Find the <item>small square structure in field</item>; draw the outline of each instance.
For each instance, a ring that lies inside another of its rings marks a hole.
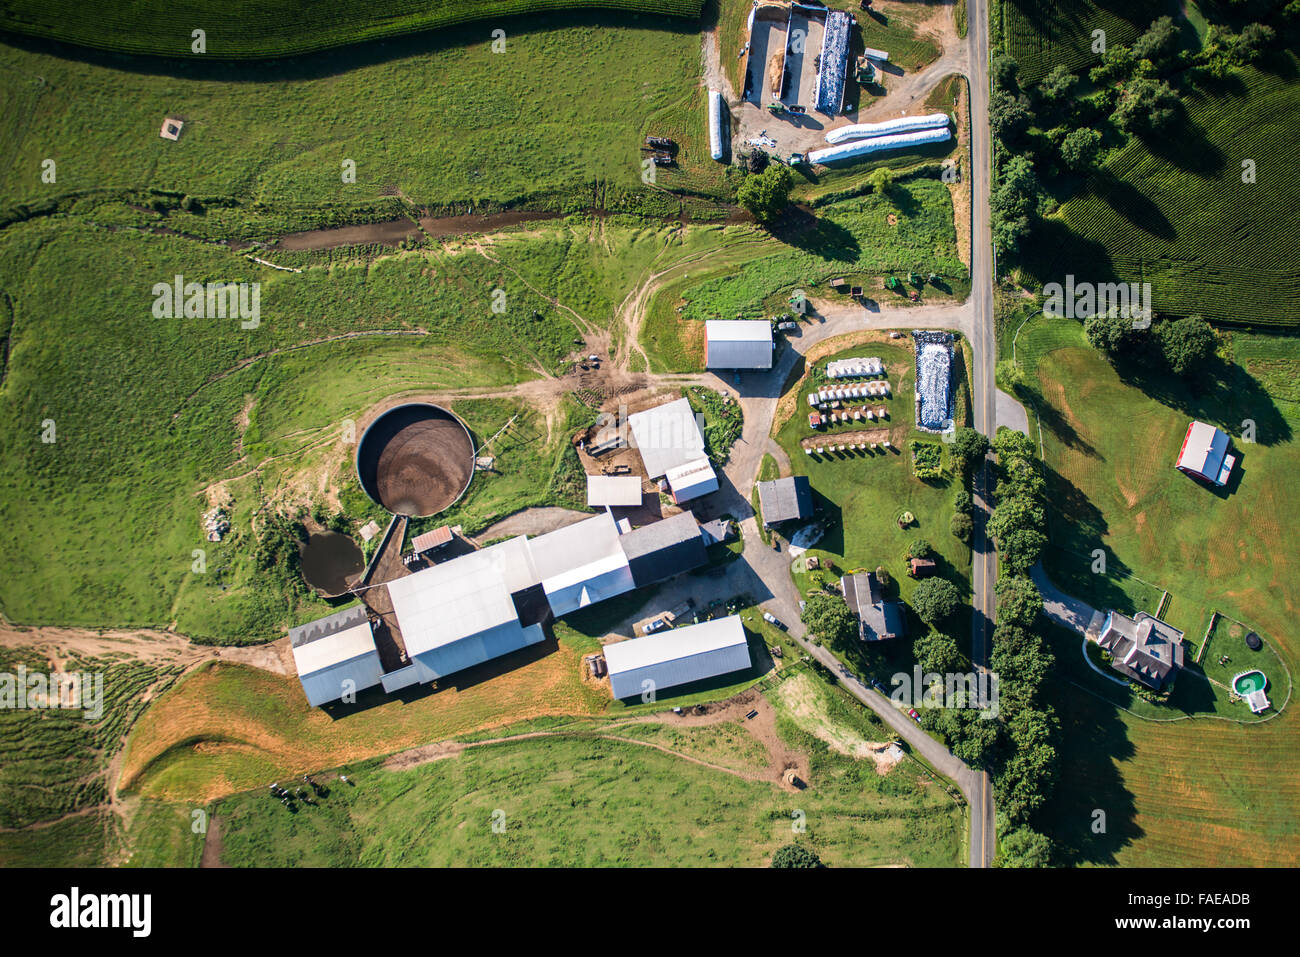
[[[182,120],[175,118],[169,117],[164,119],[163,123],[160,130],[160,137],[174,141],[178,140],[184,124]]]

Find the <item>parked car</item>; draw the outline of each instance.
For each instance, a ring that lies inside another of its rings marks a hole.
[[[764,612],[763,615],[764,620],[784,631],[786,626],[778,619],[769,612]]]
[[[920,716],[918,712],[914,709],[909,709],[908,714],[913,720],[920,724]]]
[[[869,680],[872,688],[883,694],[885,690],[881,682],[877,678],[873,677]]]
[[[650,634],[666,627],[666,621],[662,618],[658,618],[646,624],[644,628],[645,633]]]

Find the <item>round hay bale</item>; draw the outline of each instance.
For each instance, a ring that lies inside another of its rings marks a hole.
[[[371,423],[358,443],[356,466],[359,481],[369,497],[390,512],[410,517],[426,517],[442,512],[461,498],[472,479],[474,466],[474,444],[467,427],[450,411],[429,403],[409,403],[388,410]]]

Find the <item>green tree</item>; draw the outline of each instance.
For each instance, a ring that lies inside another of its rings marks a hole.
[[[1021,528],[1010,531],[997,540],[1000,553],[1000,561],[1007,572],[1016,575],[1024,575],[1037,563],[1047,543],[1046,535],[1036,528]]]
[[[1068,100],[1078,79],[1064,64],[1057,64],[1041,81],[1038,88],[1039,95],[1046,102],[1052,104],[1059,104]]]
[[[867,181],[875,193],[881,195],[888,195],[895,181],[895,176],[893,170],[887,167],[880,167],[868,174]]]
[[[956,512],[950,520],[950,530],[954,537],[968,546],[973,538],[973,522],[969,514],[962,512]]]
[[[1112,121],[1121,129],[1129,133],[1143,134],[1160,132],[1171,126],[1181,103],[1174,91],[1166,81],[1146,78],[1132,80],[1122,91],[1117,105],[1112,115]]]
[[[990,448],[990,443],[987,437],[974,428],[964,426],[955,430],[953,437],[952,452],[963,476],[969,477],[987,454]]]
[[[923,538],[916,538],[911,541],[908,548],[907,557],[912,558],[923,559],[931,557],[934,553],[934,549],[929,541]]]
[[[1042,868],[1050,866],[1053,850],[1050,838],[1027,827],[1019,827],[1000,837],[998,843],[998,852],[993,863],[995,867],[1014,868]]]
[[[1157,65],[1164,64],[1177,49],[1177,32],[1171,16],[1162,16],[1153,22],[1145,33],[1132,44],[1132,53],[1138,60],[1148,60]]]
[[[786,208],[793,183],[793,177],[788,167],[781,165],[771,165],[761,173],[748,175],[737,190],[737,201],[751,212],[759,222],[768,223],[776,219]]]
[[[1102,135],[1096,130],[1087,127],[1074,130],[1065,136],[1061,144],[1061,158],[1068,168],[1077,172],[1087,171],[1095,165],[1100,155]]]
[[[1160,323],[1157,329],[1157,335],[1163,353],[1172,370],[1179,375],[1189,376],[1202,371],[1214,355],[1217,343],[1212,327],[1199,316],[1189,316],[1179,319]]]
[[[925,579],[919,583],[913,592],[911,602],[917,613],[923,620],[931,624],[936,624],[949,618],[957,609],[960,604],[960,595],[955,585],[946,579],[934,577]]]
[[[809,596],[800,618],[814,636],[833,645],[842,645],[858,635],[858,622],[846,602],[841,596],[822,593],[816,593]]]
[[[791,843],[778,848],[772,858],[770,866],[774,868],[820,868],[824,866],[816,853],[802,845]]]
[[[1112,362],[1122,355],[1131,354],[1145,336],[1145,331],[1135,328],[1132,319],[1121,316],[1117,313],[1108,313],[1091,315],[1084,321],[1083,331],[1090,344],[1105,355]]]
[[[1042,608],[1042,596],[1031,580],[1019,577],[1001,576],[995,587],[998,623],[1016,624],[1027,629],[1034,625]]]
[[[961,653],[954,639],[947,635],[935,631],[915,639],[913,649],[918,663],[924,673],[936,673],[941,675],[959,671],[964,663]],[[914,693],[919,695],[919,690]]]
[[[990,63],[990,71],[994,89],[1001,91],[1017,92],[1019,88],[1018,81],[1018,63],[1010,56],[1003,54],[998,54],[993,57]]]
[[[1016,95],[1003,91],[995,91],[990,98],[989,113],[990,128],[994,136],[1004,144],[1014,142],[1030,125],[1032,118],[1027,99],[1022,95]]]
[[[1244,27],[1231,44],[1231,55],[1237,63],[1245,64],[1257,61],[1265,49],[1272,44],[1276,36],[1275,31],[1269,25],[1258,23],[1251,23]]]

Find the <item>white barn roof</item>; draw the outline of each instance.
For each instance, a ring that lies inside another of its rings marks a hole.
[[[622,641],[605,646],[604,653],[615,699],[641,695],[646,686],[642,683],[648,681],[656,691],[749,668],[752,663],[742,622],[739,616],[730,616],[649,636]]]
[[[1229,436],[1220,429],[1199,421],[1193,421],[1188,428],[1176,466],[1180,469],[1191,472],[1218,484],[1226,484],[1231,462],[1225,473],[1224,467],[1229,443]]]
[[[290,630],[290,641],[295,664],[309,704],[314,707],[340,698],[348,691],[360,691],[379,684],[382,676],[382,668],[365,608],[357,606]]]
[[[485,548],[388,583],[388,588],[397,620],[409,654],[414,656],[511,623],[519,627],[517,613],[506,583],[506,552]]]
[[[649,477],[655,479],[665,475],[669,470],[705,457],[703,434],[688,401],[683,398],[629,416],[628,421],[635,444],[639,450]]]
[[[674,501],[679,504],[717,490],[719,485],[716,473],[707,458],[702,458],[669,470],[665,477],[673,494]]]
[[[772,332],[770,323],[762,320],[707,320],[706,325],[706,367],[710,369],[769,369],[772,364]]]
[[[538,537],[528,542],[535,568],[554,614],[558,616],[631,590],[635,587],[629,563],[620,542],[619,530],[612,516],[606,512]]]
[[[639,506],[642,501],[642,479],[638,476],[619,476],[587,475],[587,505],[594,507],[617,506]]]

